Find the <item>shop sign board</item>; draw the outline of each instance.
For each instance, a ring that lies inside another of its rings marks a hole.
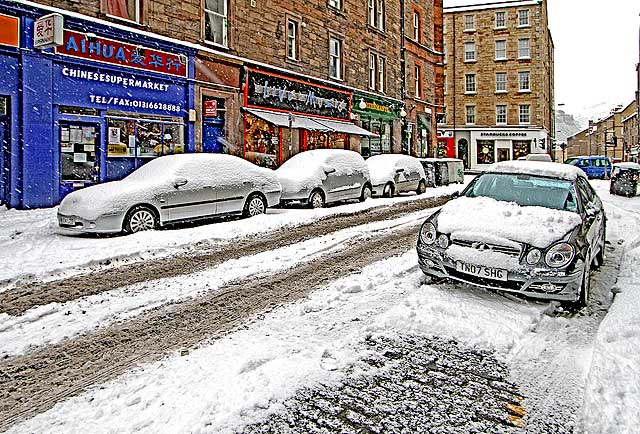
[[[361,114],[372,115],[376,117],[391,119],[395,119],[399,117],[399,111],[395,109],[396,105],[392,102],[387,102],[382,99],[372,99],[364,95],[355,94],[353,100],[353,111]],[[360,109],[361,102],[364,103],[365,107]],[[397,106],[400,107],[399,102]]]
[[[490,132],[480,132],[480,136],[484,138],[490,137],[491,138],[528,138],[528,133],[524,131],[492,131],[494,132],[488,131]]]
[[[171,116],[184,116],[186,97],[185,87],[171,81],[126,73],[116,73],[101,69],[60,64],[55,63],[54,68],[54,104],[123,111],[125,112],[159,114]]]
[[[166,52],[130,43],[113,40],[90,34],[85,34],[65,29],[62,46],[56,47],[56,53],[97,62],[106,63],[120,66],[186,78],[187,74],[187,60],[186,56]]]
[[[0,46],[19,47],[19,18],[11,16],[0,14]]]
[[[203,104],[203,116],[206,117],[217,117],[217,101],[215,100],[205,100]]]
[[[56,13],[52,13],[36,20],[34,24],[34,48],[39,48],[43,49],[61,45],[63,44],[63,15]]]
[[[283,111],[321,116],[332,118],[350,120],[351,93],[299,80],[249,69],[247,73],[245,88],[245,105],[250,107],[275,109]]]

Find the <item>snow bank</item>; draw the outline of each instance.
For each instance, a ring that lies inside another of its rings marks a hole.
[[[382,185],[388,182],[394,182],[396,174],[396,170],[401,168],[407,172],[418,172],[421,179],[426,178],[423,166],[418,159],[407,155],[399,154],[382,154],[368,158],[366,162],[370,172],[372,185]]]
[[[515,160],[496,163],[490,166],[487,171],[495,173],[525,174],[549,177],[573,181],[579,177],[586,178],[586,174],[580,169],[572,165],[549,162],[533,161],[519,161]]]
[[[459,232],[485,234],[531,245],[540,248],[545,248],[555,241],[559,240],[566,234],[582,222],[579,215],[573,212],[530,206],[523,207],[513,202],[504,202],[486,197],[461,197],[444,205],[438,217],[438,231],[460,238]],[[543,164],[536,161],[534,164]]]
[[[335,175],[348,175],[356,171],[358,171],[365,174],[365,179],[369,179],[369,171],[365,162],[361,155],[353,151],[334,149],[319,149],[299,153],[290,158],[279,168],[275,172],[282,186],[284,192],[292,193],[320,186],[327,177],[325,170],[335,169]]]

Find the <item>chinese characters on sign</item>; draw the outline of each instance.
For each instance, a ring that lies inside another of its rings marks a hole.
[[[59,14],[56,13],[44,16],[36,20],[34,26],[34,48],[47,48],[62,45],[63,41],[63,16]]]
[[[57,53],[75,57],[139,69],[187,78],[187,62],[186,57],[153,49],[95,36],[91,36],[67,30],[64,33],[64,40],[62,45],[56,48]]]

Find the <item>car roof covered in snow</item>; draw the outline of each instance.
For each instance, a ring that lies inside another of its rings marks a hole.
[[[585,172],[575,166],[551,162],[529,161],[504,161],[492,165],[488,168],[488,172],[494,173],[517,174],[523,174],[548,177],[574,181],[579,177],[587,178]]]
[[[640,164],[632,162],[620,162],[622,163],[618,163],[614,164],[614,167],[619,167],[622,169],[631,169],[640,170]]]

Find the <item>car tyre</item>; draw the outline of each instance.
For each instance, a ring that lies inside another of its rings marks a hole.
[[[580,289],[578,300],[572,303],[570,303],[568,307],[572,310],[577,311],[587,306],[590,292],[591,282],[591,278],[590,274],[591,268],[591,264],[590,251],[584,264],[583,273]]]
[[[426,181],[422,180],[420,180],[416,193],[418,195],[420,195],[426,192]]]
[[[392,198],[394,195],[394,187],[392,183],[387,183],[384,188],[383,191],[382,196],[388,198]]]
[[[322,191],[318,190],[314,190],[311,194],[308,201],[310,207],[313,208],[321,208],[325,206],[325,199],[323,194]]]
[[[158,218],[156,212],[148,206],[139,205],[132,208],[127,214],[125,221],[125,232],[130,233],[134,233],[156,229],[158,226]]]
[[[604,263],[605,253],[606,231],[606,227],[604,227],[602,231],[602,235],[600,241],[601,248],[598,252],[595,257],[596,265],[597,263],[596,268],[598,268]]]
[[[360,202],[363,202],[372,196],[372,188],[368,184],[363,187],[361,195],[359,199]]]
[[[265,200],[260,194],[254,193],[247,198],[243,211],[243,216],[246,217],[254,217],[254,216],[266,213],[267,205]]]

